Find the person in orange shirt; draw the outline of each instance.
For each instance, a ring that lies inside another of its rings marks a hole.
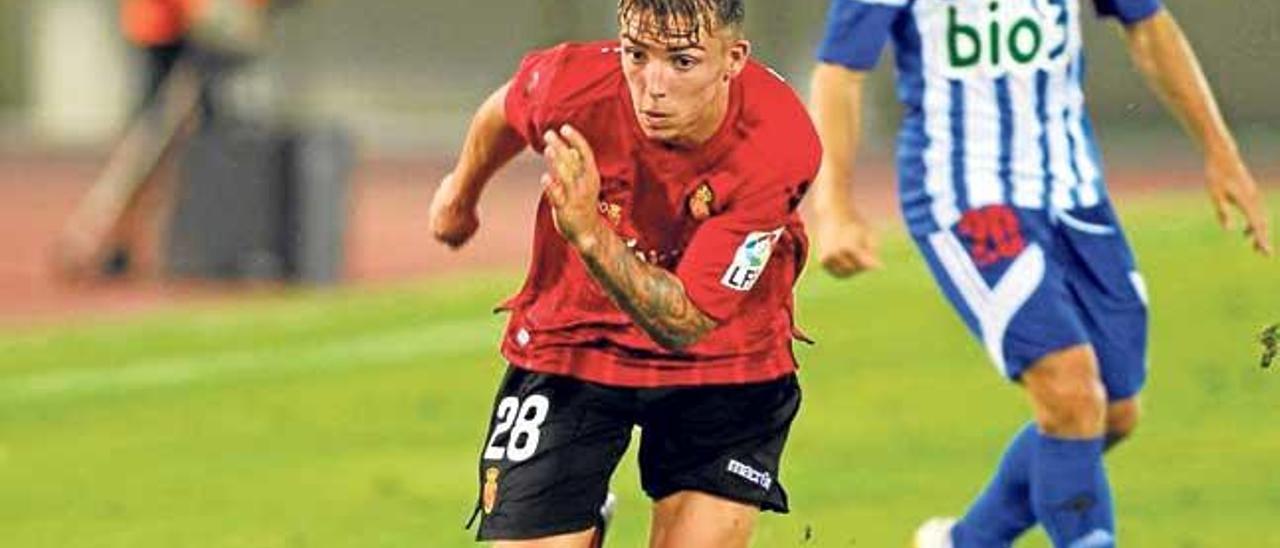
[[[218,81],[222,73],[261,51],[266,35],[267,9],[297,3],[293,1],[245,0],[119,0],[119,20],[122,36],[139,50],[142,58],[141,97],[136,107],[140,119],[124,134],[95,185],[67,224],[58,253],[61,269],[73,277],[84,271],[117,278],[133,268],[134,251],[146,237],[158,206],[169,194],[156,175],[192,118],[208,122],[216,115]],[[187,66],[185,79],[176,78],[181,64]]]
[[[140,109],[153,102],[160,88],[179,58],[188,50],[186,36],[189,20],[186,1],[182,0],[121,0],[120,11],[120,24],[123,35],[132,44],[141,50],[144,58],[142,98]]]
[[[212,44],[200,38],[203,30],[232,21],[242,26],[231,31],[232,35],[261,34],[264,22],[255,12],[238,9],[247,6],[261,9],[291,2],[272,2],[268,0],[120,0],[120,22],[122,33],[127,40],[141,50],[144,56],[144,69],[141,107],[151,104],[179,59],[201,49],[206,53],[223,54],[228,52],[210,51],[225,48],[227,43]],[[236,17],[226,18],[228,8],[248,17],[250,21],[235,21]],[[207,116],[211,112],[209,94],[210,89],[206,88],[202,109]],[[253,36],[256,41],[262,36]]]

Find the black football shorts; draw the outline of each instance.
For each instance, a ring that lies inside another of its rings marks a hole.
[[[599,508],[607,496],[610,478],[628,446],[635,425],[641,428],[639,459],[642,488],[654,501],[684,490],[703,492],[782,513],[788,512],[786,492],[778,481],[781,456],[791,424],[799,408],[801,395],[795,374],[764,383],[666,388],[633,388],[605,386],[568,377],[533,372],[509,366],[495,400],[480,460],[478,510],[483,517],[476,538],[483,541],[532,539],[586,530],[597,524]]]

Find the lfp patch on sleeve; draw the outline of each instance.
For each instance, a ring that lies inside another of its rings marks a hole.
[[[775,245],[783,233],[783,227],[772,231],[752,232],[748,234],[741,245],[737,248],[733,261],[725,272],[721,280],[722,285],[738,291],[749,291],[755,284],[769,261]]]

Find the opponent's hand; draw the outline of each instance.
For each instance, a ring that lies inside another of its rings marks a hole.
[[[1242,216],[1245,224],[1244,233],[1256,251],[1266,256],[1271,256],[1273,252],[1268,216],[1262,196],[1253,177],[1237,155],[1226,155],[1208,158],[1206,167],[1207,185],[1219,224],[1225,229],[1232,230],[1235,226],[1232,209],[1236,210],[1234,214]]]
[[[556,131],[547,131],[543,136],[546,144],[543,154],[548,170],[542,177],[542,184],[553,209],[553,218],[557,229],[566,240],[580,249],[590,243],[584,239],[601,222],[598,210],[600,186],[600,177],[592,149],[582,134],[567,124]]]
[[[862,272],[878,269],[882,266],[878,253],[878,240],[874,232],[859,216],[851,214],[833,215],[819,216],[816,223],[817,231],[818,252],[821,264],[833,277],[846,278]]]
[[[429,208],[429,226],[434,238],[454,249],[461,247],[475,234],[479,227],[479,219],[476,202],[464,196],[460,187],[456,184],[452,172],[443,178],[434,195]]]

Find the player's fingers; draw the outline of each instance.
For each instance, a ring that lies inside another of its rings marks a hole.
[[[457,232],[451,233],[440,240],[452,249],[457,249],[463,247],[469,240],[474,231],[472,230],[465,230]]]
[[[842,250],[834,252],[825,253],[822,259],[822,265],[833,276],[839,278],[845,278],[850,276],[858,271],[858,267],[857,262],[854,256],[846,250]]]
[[[854,271],[853,266],[830,262],[824,262],[823,265],[824,269],[833,277],[839,279],[844,279],[853,275]]]
[[[1270,257],[1274,255],[1274,249],[1270,229],[1268,225],[1264,222],[1261,226],[1256,228],[1252,235],[1255,249],[1265,256]]]
[[[571,183],[573,178],[572,164],[575,154],[563,139],[553,131],[549,131],[543,136],[546,143],[545,155],[555,175],[564,183]]]
[[[557,179],[549,173],[545,173],[541,176],[540,183],[553,207],[561,207],[564,203],[564,189]]]
[[[1239,187],[1231,189],[1227,194],[1228,200],[1238,211],[1244,222],[1244,233],[1251,241],[1255,250],[1268,256],[1271,254],[1271,247],[1268,220],[1265,206],[1255,184],[1250,180],[1245,180]]]
[[[462,220],[456,219],[450,219],[442,222],[433,227],[433,235],[437,241],[445,244],[452,249],[457,249],[467,242],[474,231],[474,227]]]
[[[866,269],[871,270],[880,269],[883,265],[879,256],[879,243],[875,233],[869,230],[864,230],[856,246],[854,246],[853,251],[860,263]]]
[[[546,143],[545,155],[548,161],[548,167],[559,181],[561,185],[571,188],[575,188],[582,170],[582,157],[580,153],[566,142],[563,138],[553,131],[549,131],[543,136]]]
[[[553,199],[560,197],[563,189],[558,179],[550,172],[546,172],[541,175],[540,181],[543,188],[545,190],[550,194]]]
[[[1247,223],[1251,227],[1256,226],[1259,222],[1264,222],[1266,218],[1265,207],[1263,203],[1262,198],[1256,188],[1248,188],[1239,192],[1237,195],[1233,196],[1233,200],[1242,213]]]
[[[864,247],[853,250],[853,254],[858,264],[863,270],[878,270],[883,266],[876,250],[871,247]]]
[[[594,153],[589,143],[584,136],[569,124],[565,124],[560,129],[560,133],[569,145],[579,153],[584,161],[584,165],[588,167],[595,167]]]
[[[1255,250],[1267,256],[1271,256],[1273,252],[1270,229],[1268,218],[1266,213],[1261,206],[1255,203],[1254,205],[1245,209],[1245,213],[1248,226],[1247,225],[1246,233],[1252,241]]]
[[[1231,229],[1232,225],[1230,214],[1230,207],[1228,199],[1221,193],[1214,191],[1211,195],[1211,202],[1214,209],[1215,217],[1220,227],[1227,230]]]
[[[557,173],[557,148],[550,131],[543,135],[544,143],[542,154],[548,174],[544,174],[543,184],[544,190],[549,187],[544,177],[548,175]]]
[[[564,147],[562,139],[553,131],[548,130],[544,133],[543,138],[545,144],[544,148],[543,155],[552,166],[558,160]]]

